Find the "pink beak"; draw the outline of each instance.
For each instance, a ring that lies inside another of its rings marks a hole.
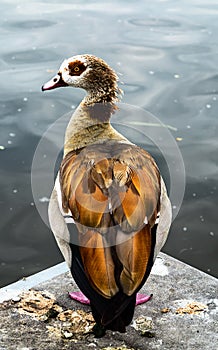
[[[63,81],[61,73],[59,73],[49,81],[42,86],[42,91],[50,90],[60,87],[64,87],[69,85]]]

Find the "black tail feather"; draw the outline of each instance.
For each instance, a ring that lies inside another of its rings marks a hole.
[[[110,324],[114,321],[119,318],[123,319],[124,325],[126,326],[131,322],[134,312],[135,305],[136,299],[136,294],[129,296],[126,295],[121,292],[120,292],[114,296],[108,303],[102,316],[101,320],[102,324],[106,326]]]
[[[133,316],[135,307],[136,295],[129,297],[124,295],[120,293],[120,295],[116,296],[110,300],[106,300],[105,306],[105,310],[103,315],[99,313],[97,309],[91,304],[93,316],[98,325],[99,323],[106,328],[104,329],[109,329],[114,331],[118,331],[122,333],[126,332],[126,327],[131,323]]]

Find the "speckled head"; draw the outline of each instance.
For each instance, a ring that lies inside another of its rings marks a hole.
[[[118,100],[118,95],[121,91],[117,85],[118,77],[114,71],[105,61],[100,58],[87,54],[70,57],[62,62],[58,74],[52,79],[50,81],[43,85],[42,90],[49,90],[54,89],[58,87],[69,86],[82,88],[86,90],[88,94],[85,102],[88,104],[99,102],[114,102]]]

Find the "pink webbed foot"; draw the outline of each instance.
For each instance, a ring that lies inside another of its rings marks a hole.
[[[70,292],[69,295],[70,298],[79,302],[83,304],[87,304],[90,305],[90,301],[83,293],[79,291],[80,292]]]
[[[150,299],[151,301],[152,296],[153,296],[152,294],[150,295],[141,294],[137,293],[136,298],[136,305],[138,305],[148,302]]]
[[[70,292],[69,295],[70,298],[79,302],[83,304],[87,304],[88,305],[90,304],[90,300],[81,292],[80,291],[78,292]],[[137,293],[136,300],[136,305],[139,305],[145,303],[151,299],[152,298],[152,294],[150,295],[141,294]]]

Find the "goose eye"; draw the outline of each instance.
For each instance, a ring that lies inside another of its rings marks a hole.
[[[82,74],[86,69],[86,67],[81,61],[77,60],[77,61],[70,62],[68,65],[69,74],[73,76],[74,75],[78,76]]]

